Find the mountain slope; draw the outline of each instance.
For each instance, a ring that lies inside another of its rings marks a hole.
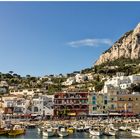
[[[140,57],[140,22],[135,29],[128,32],[123,35],[119,40],[114,43],[114,45],[102,54],[99,58],[95,63],[95,65],[99,65],[106,62],[113,61],[120,58],[126,58],[135,59],[139,59]]]

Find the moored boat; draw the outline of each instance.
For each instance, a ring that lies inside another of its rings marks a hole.
[[[60,128],[60,131],[58,131],[58,135],[61,137],[65,137],[69,135],[69,134],[65,128]]]
[[[4,128],[0,128],[0,135],[3,135],[8,134],[9,130],[9,129]]]
[[[132,136],[136,136],[140,137],[140,127],[136,129],[134,129],[131,131],[132,135]]]
[[[43,136],[50,137],[54,136],[55,134],[55,132],[50,128],[47,129],[42,131]]]
[[[14,125],[13,129],[8,132],[9,137],[10,136],[13,136],[20,135],[25,133],[25,128],[20,125]]]
[[[101,130],[99,128],[95,128],[93,129],[89,129],[89,133],[93,136],[101,136],[103,134]]]
[[[126,126],[123,126],[119,127],[119,130],[122,131],[130,131],[132,129],[130,127]]]
[[[111,127],[106,127],[103,133],[104,135],[111,136],[115,136],[116,135],[116,131],[110,128]]]

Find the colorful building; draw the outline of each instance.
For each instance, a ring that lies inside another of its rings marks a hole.
[[[54,116],[57,117],[79,116],[84,116],[88,115],[89,111],[88,94],[90,93],[86,92],[68,92],[64,93],[65,92],[61,93],[55,93],[54,98]]]
[[[118,94],[117,97],[117,111],[123,114],[124,115],[133,115],[140,114],[140,109],[139,105],[140,101],[140,94],[138,93],[139,94],[135,93],[137,94]]]

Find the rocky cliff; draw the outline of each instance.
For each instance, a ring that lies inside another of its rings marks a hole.
[[[114,43],[114,45],[102,54],[99,58],[95,63],[95,65],[99,65],[103,63],[115,60],[121,58],[122,58],[139,59],[140,57],[140,23],[139,23],[134,30],[132,30],[124,34],[119,40]]]

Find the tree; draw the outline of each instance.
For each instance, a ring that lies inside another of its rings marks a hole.
[[[97,92],[101,91],[104,85],[104,82],[96,82],[95,87],[95,91]]]
[[[11,74],[15,73],[13,71],[9,71],[9,74],[13,75]]]

